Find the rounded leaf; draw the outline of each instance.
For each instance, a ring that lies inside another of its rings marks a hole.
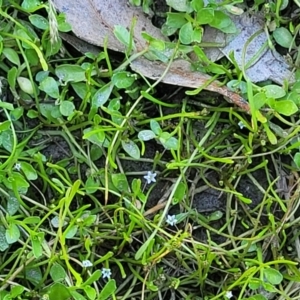
[[[167,0],[166,2],[168,6],[169,6],[178,11],[185,12],[189,12],[190,8],[188,4],[188,1],[186,0]]]
[[[59,97],[59,93],[58,84],[54,79],[55,78],[50,77],[46,77],[40,84],[39,89],[43,91],[48,95],[53,98],[57,99]]]
[[[81,67],[77,65],[71,65],[65,64],[59,66],[55,69],[55,73],[57,77],[58,77],[60,81],[69,82],[77,82],[86,81],[85,70]]]
[[[289,30],[284,27],[279,27],[278,29],[277,27],[273,33],[273,36],[276,42],[276,43],[285,48],[289,48],[293,42],[293,37]]]
[[[188,45],[189,44],[193,42],[193,35],[194,33],[192,24],[189,22],[185,24],[181,27],[181,28],[179,32],[179,38],[182,44]]]
[[[123,193],[128,191],[129,187],[126,175],[123,173],[120,173],[116,174],[112,174],[112,181],[114,185],[119,191]]]
[[[60,113],[64,116],[69,116],[74,112],[75,108],[75,106],[73,102],[69,101],[63,101],[60,105]]]
[[[140,159],[140,151],[137,145],[137,144],[130,140],[124,141],[122,139],[122,146],[126,153],[131,156],[131,157],[136,159]]]
[[[291,100],[280,100],[282,101],[277,101],[274,105],[273,109],[275,109],[278,113],[286,116],[290,116],[294,114],[298,111],[298,108],[296,104]]]
[[[156,137],[155,133],[151,130],[143,130],[139,132],[138,137],[140,140],[144,141],[148,141]]]
[[[32,83],[28,78],[24,77],[18,77],[17,80],[18,83],[22,91],[23,91],[28,94],[33,95],[34,91],[34,88]]]
[[[295,164],[298,168],[299,170],[300,168],[300,152],[297,152],[294,156],[293,160]]]
[[[283,279],[283,275],[277,270],[272,268],[268,268],[263,270],[264,277],[266,278],[268,282],[274,285],[280,284],[281,283]]]
[[[6,233],[5,234],[7,243],[9,244],[13,244],[13,243],[17,242],[20,237],[20,231],[17,225],[15,224],[10,224],[8,229],[6,229]]]
[[[14,64],[19,66],[20,64],[20,60],[18,55],[16,51],[12,48],[4,48],[2,51],[2,52],[7,59]]]
[[[200,10],[199,10],[197,14],[196,20],[199,25],[208,24],[212,22],[214,17],[214,12],[213,8],[204,8]]]
[[[36,14],[34,14],[29,16],[29,19],[31,23],[32,24],[36,27],[40,29],[44,30],[48,29],[49,25],[49,24],[48,20],[44,17],[40,15]]]
[[[135,80],[134,74],[133,76],[130,72],[122,71],[121,71],[116,73],[112,76],[112,81],[116,87],[120,89],[123,88],[127,88],[131,86]]]
[[[32,165],[26,162],[22,162],[20,163],[21,165],[21,169],[23,172],[25,176],[28,180],[36,180],[38,178],[36,170],[32,167]]]
[[[268,85],[264,87],[265,93],[268,98],[272,98],[277,99],[284,97],[286,94],[285,90],[281,87],[277,85]]]
[[[64,268],[59,264],[58,263],[54,263],[51,268],[50,271],[50,275],[53,281],[56,282],[64,280],[66,277],[66,272]]]

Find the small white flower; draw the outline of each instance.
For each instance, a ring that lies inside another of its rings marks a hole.
[[[242,121],[239,121],[238,126],[239,126],[241,130],[242,129],[246,126],[245,125]]]
[[[102,268],[102,277],[103,279],[107,278],[110,279],[111,275],[112,275],[111,270],[106,268]]]
[[[93,266],[94,265],[90,262],[92,261],[87,260],[83,260],[85,261],[82,261],[83,268],[84,266],[85,268]]]
[[[155,172],[153,173],[150,171],[149,171],[146,173],[148,174],[143,177],[147,180],[147,184],[150,184],[152,182],[156,182],[156,179],[155,178],[157,174]]]
[[[177,220],[175,215],[168,215],[167,218],[166,222],[170,225],[173,226],[177,223]]]
[[[232,299],[233,295],[231,291],[227,291],[225,295],[229,300],[231,297]]]
[[[14,168],[15,170],[20,171],[21,169],[21,164],[20,163],[16,163],[14,166]]]

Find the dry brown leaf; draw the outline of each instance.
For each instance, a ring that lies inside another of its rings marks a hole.
[[[167,74],[163,77],[162,82],[174,85],[182,86],[196,89],[202,86],[207,90],[215,92],[223,95],[228,102],[237,105],[248,113],[250,113],[250,108],[248,103],[239,95],[231,91],[225,86],[221,86],[221,83],[216,80],[208,84],[212,77],[206,74],[201,73],[197,71],[192,71],[191,68],[190,63],[184,60],[175,60],[169,69]],[[160,62],[154,61],[149,61],[143,58],[142,59],[134,60],[131,64],[131,68],[136,72],[146,77],[156,80],[160,79],[160,77],[166,69],[167,65]]]
[[[120,52],[124,52],[124,46],[115,37],[113,31],[115,25],[120,25],[130,30],[133,18],[136,18],[136,23],[134,31],[134,40],[136,45],[137,51],[141,51],[147,47],[147,43],[142,37],[141,32],[145,32],[158,39],[167,40],[161,33],[159,29],[153,26],[150,19],[146,17],[140,8],[129,6],[126,0],[112,1],[114,0],[83,0],[79,1],[67,0],[54,0],[54,4],[59,11],[65,13],[67,21],[71,24],[74,34],[81,39],[95,45],[103,47],[107,37],[108,41],[108,48]],[[183,60],[174,61],[166,76],[161,81],[169,84],[193,88],[204,86],[204,89],[216,92],[223,95],[228,102],[236,104],[249,113],[250,111],[248,103],[239,95],[228,90],[225,86],[220,87],[220,83],[215,81],[207,86],[207,82],[211,77],[200,72],[196,72],[192,71],[188,62]],[[156,62],[150,61],[144,58],[139,58],[130,65],[134,71],[146,77],[154,79],[160,78],[167,66],[161,62]]]
[[[227,35],[214,28],[209,27],[205,29],[203,41],[222,43],[226,42],[226,46],[222,48],[209,48],[204,50],[210,60],[215,61],[225,55],[230,60],[229,56],[232,51],[234,53],[234,57],[240,69],[242,69],[242,65],[252,61],[245,73],[252,82],[260,82],[270,80],[282,85],[286,79],[289,83],[293,83],[296,80],[294,74],[289,70],[289,66],[283,57],[275,50],[270,49],[267,44],[268,38],[264,30],[264,24],[263,17],[258,14],[253,14],[251,15],[245,14],[239,16],[231,16],[231,18],[235,24],[238,30],[238,34],[234,35],[231,34]],[[243,61],[243,55],[244,47],[246,47],[245,56],[245,61]],[[256,59],[252,59],[257,55]],[[249,44],[246,43],[251,40]],[[260,50],[264,47],[263,51]]]
[[[130,6],[126,0],[82,0],[78,1],[70,0],[53,0],[54,4],[59,11],[66,14],[67,21],[71,24],[74,34],[78,37],[94,45],[103,47],[106,37],[108,40],[108,48],[115,51],[124,52],[124,45],[119,42],[115,37],[113,32],[115,25],[120,25],[130,30],[133,21],[135,18],[136,22],[134,29],[134,39],[138,52],[146,48],[146,41],[142,38],[141,33],[145,32],[159,39],[166,40],[166,39],[161,33],[159,29],[153,26],[150,19],[144,14],[140,8],[136,7]]]

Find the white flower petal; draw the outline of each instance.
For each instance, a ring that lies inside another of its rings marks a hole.
[[[176,216],[174,215],[168,215],[166,221],[169,225],[173,226],[176,225],[177,221]]]
[[[87,267],[85,268],[90,267],[94,265],[89,261],[89,260],[86,260],[82,261],[82,263],[83,267]]]
[[[232,299],[233,295],[231,291],[227,291],[225,295],[229,300],[231,297]]]
[[[149,171],[146,173],[148,174],[143,177],[147,180],[147,184],[150,184],[152,182],[156,182],[156,179],[155,178],[157,174],[155,172],[153,173],[150,171]]]
[[[110,269],[106,268],[102,268],[102,277],[103,279],[108,278],[109,280],[112,274]]]

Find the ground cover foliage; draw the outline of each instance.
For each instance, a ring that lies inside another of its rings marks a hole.
[[[288,58],[296,80],[290,87],[286,81],[281,87],[269,81],[257,84],[252,83],[234,61],[225,58],[217,62],[203,64],[200,69],[241,94],[249,102],[250,112],[228,103],[217,93],[172,86],[148,79],[132,71],[128,63],[133,45],[130,29],[116,27],[115,36],[128,48],[125,54],[116,53],[104,47],[97,53],[81,53],[63,41],[60,34],[72,31],[63,14],[56,11],[51,1],[26,0],[14,1],[0,1],[0,55],[1,96],[0,151],[0,299],[53,299],[57,300],[106,299],[299,299],[300,281],[299,204],[300,180],[298,172],[300,167],[299,114],[299,53],[298,49],[299,19],[299,5],[297,1],[222,3],[194,1],[166,1],[163,9],[158,9],[159,1],[128,1],[133,5],[141,5],[146,13],[153,13],[153,20],[172,40],[175,45],[167,67],[171,66],[180,43],[183,48],[196,45],[198,54],[205,59],[198,42],[205,24],[225,32],[234,26],[227,14],[244,5],[244,10],[264,12],[269,44]],[[159,41],[150,41],[153,55],[161,45]],[[208,14],[204,21],[198,16],[203,8]]]

